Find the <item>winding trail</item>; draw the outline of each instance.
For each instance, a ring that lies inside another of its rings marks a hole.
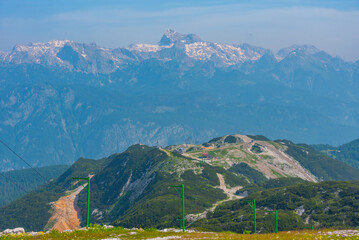
[[[219,180],[220,184],[220,185],[216,187],[222,189],[225,194],[226,194],[228,198],[217,202],[208,210],[213,212],[219,204],[229,201],[243,198],[242,196],[235,195],[236,191],[243,188],[242,186],[238,186],[231,188],[227,188],[222,174],[217,173],[217,176]]]
[[[238,190],[243,188],[242,186],[238,186],[231,188],[227,188],[226,184],[225,186],[225,181],[222,175],[218,173],[217,172],[217,176],[219,180],[220,184],[218,188],[222,189],[224,192],[228,197],[229,198],[225,200],[227,201],[237,199],[243,198],[240,196],[234,194],[238,191]]]
[[[203,218],[206,218],[208,212],[214,212],[217,206],[225,202],[237,199],[240,199],[244,197],[236,195],[235,196],[236,191],[243,188],[242,186],[238,186],[231,188],[227,188],[222,174],[217,173],[217,176],[221,185],[215,187],[218,188],[222,190],[226,194],[228,198],[223,200],[221,200],[213,204],[211,208],[208,209],[201,213],[196,214],[190,214],[186,215],[186,219],[192,222],[196,221]]]

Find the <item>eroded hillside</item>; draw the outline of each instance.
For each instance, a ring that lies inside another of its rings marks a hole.
[[[192,158],[204,162],[213,166],[219,166],[228,169],[241,163],[246,163],[252,168],[257,170],[263,174],[269,179],[284,177],[297,177],[309,181],[316,182],[317,178],[308,170],[303,167],[297,160],[285,153],[287,146],[283,143],[271,141],[264,141],[256,140],[244,135],[226,135],[226,136],[214,139],[202,145],[192,145],[186,144],[168,147],[168,149],[180,153],[184,156]]]

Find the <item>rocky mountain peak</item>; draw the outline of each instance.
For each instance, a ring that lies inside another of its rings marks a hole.
[[[291,54],[302,53],[300,54],[308,55],[312,55],[317,53],[321,51],[314,46],[312,45],[296,45],[296,44],[289,47],[281,49],[278,51],[277,56],[280,58],[284,58]]]
[[[189,44],[197,42],[202,42],[202,41],[197,35],[193,34],[183,34],[179,33],[172,29],[168,29],[164,34],[161,39],[158,45],[165,46],[171,45],[171,44],[180,42],[184,44]]]

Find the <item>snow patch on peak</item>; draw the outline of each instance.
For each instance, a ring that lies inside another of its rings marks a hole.
[[[63,47],[65,44],[73,42],[74,41],[66,40],[53,40],[47,43],[54,47]]]
[[[75,42],[67,40],[54,40],[44,43],[29,43],[25,45],[21,44],[15,45],[11,52],[5,56],[3,60],[6,62],[10,62],[18,64],[27,63],[33,63],[51,65],[62,65],[62,60],[57,57],[57,54],[66,44],[75,45]]]
[[[198,42],[193,43],[185,45],[186,54],[190,57],[199,60],[209,60],[213,56],[220,60],[223,63],[227,65],[232,65],[236,64],[241,63],[247,60],[255,60],[259,59],[262,55],[258,53],[256,54],[252,54],[251,56],[247,56],[244,51],[240,47],[236,47],[236,46],[218,43]]]
[[[60,48],[64,46],[65,44],[69,43],[73,43],[73,41],[67,40],[53,40],[46,43],[28,43],[27,45],[19,44],[15,45],[15,46],[13,49],[13,51],[35,51],[47,50],[51,48]]]
[[[169,48],[173,46],[173,44],[167,46],[163,46],[147,44],[133,44],[129,46],[128,50],[132,51],[145,52],[157,52],[165,48]]]
[[[190,57],[195,59],[198,60],[207,60],[215,53],[214,49],[209,46],[209,43],[205,42],[195,42],[197,43],[190,44],[186,44],[185,47],[186,54]]]

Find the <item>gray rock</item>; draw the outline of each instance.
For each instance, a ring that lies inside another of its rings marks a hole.
[[[24,233],[25,233],[25,232],[24,228],[18,227],[20,228],[8,229],[5,230],[1,233],[11,235],[15,234]]]
[[[304,213],[305,212],[304,205],[302,205],[296,209],[296,213],[300,216],[302,216]]]
[[[113,228],[115,226],[109,225],[104,225],[104,228],[107,229]]]

